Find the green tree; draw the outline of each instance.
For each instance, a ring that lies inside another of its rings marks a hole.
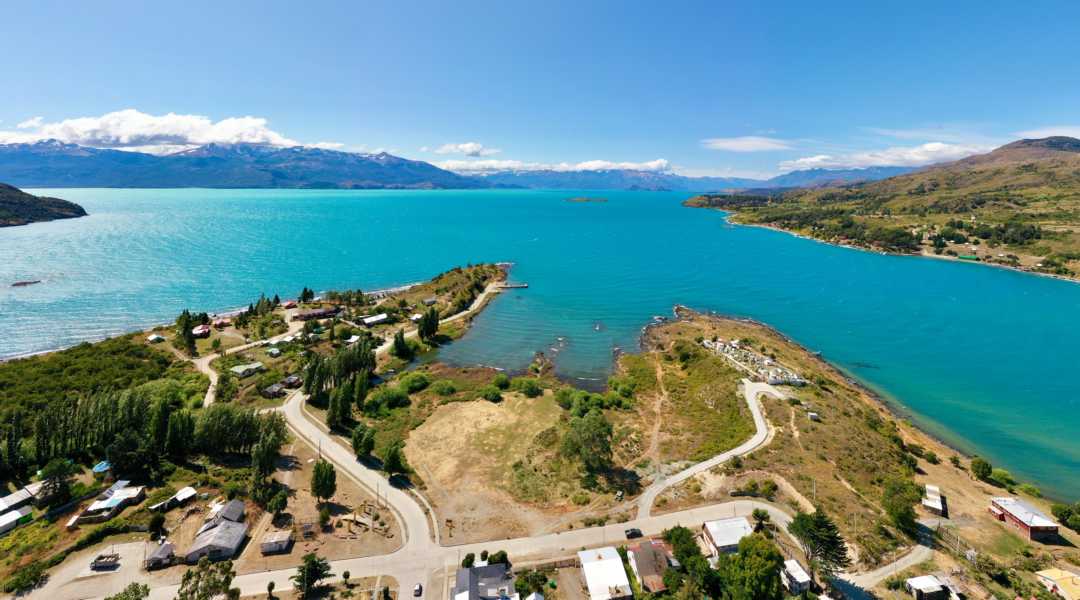
[[[323,459],[319,459],[314,465],[311,482],[311,494],[323,503],[333,496],[336,491],[336,471],[332,464]]]
[[[594,408],[583,417],[575,417],[571,419],[569,429],[563,440],[562,450],[564,454],[570,457],[579,459],[589,473],[595,473],[610,467],[612,458],[612,448],[611,443],[613,431],[612,426],[600,410]]]
[[[388,445],[382,458],[383,466],[383,470],[387,472],[390,476],[397,474],[405,474],[409,473],[410,469],[405,458],[403,450],[403,443],[399,440]]]
[[[275,441],[271,435],[263,434],[252,449],[251,456],[251,463],[253,474],[257,481],[261,481],[271,476],[275,469],[279,448]]]
[[[42,488],[41,493],[43,498],[48,499],[49,506],[59,506],[71,499],[71,480],[76,472],[76,468],[69,460],[60,458],[53,458],[41,470]]]
[[[771,517],[767,510],[760,508],[754,508],[751,514],[751,517],[754,523],[754,530],[759,532],[764,530],[770,522]]]
[[[921,487],[911,480],[897,477],[891,477],[884,483],[882,505],[891,522],[901,531],[913,537],[917,531],[915,505],[921,500],[923,493]]]
[[[151,517],[148,524],[149,532],[153,538],[158,538],[162,537],[166,534],[165,525],[165,515],[159,512],[155,512]]]
[[[491,383],[496,387],[501,390],[505,390],[509,388],[510,384],[510,379],[505,373],[499,373],[495,375]]]
[[[413,349],[409,344],[405,337],[404,329],[399,329],[395,334],[391,351],[393,355],[403,360],[411,360],[413,357]]]
[[[184,573],[178,593],[175,600],[210,600],[227,593],[235,576],[232,560],[212,564],[206,556],[200,559],[196,568],[189,569]]]
[[[328,561],[319,557],[314,553],[310,553],[303,556],[302,563],[297,569],[297,573],[290,578],[294,582],[294,586],[300,598],[307,599],[320,589],[322,580],[329,578],[332,574]]]
[[[104,600],[143,600],[149,596],[150,590],[148,585],[137,583],[131,583],[119,593],[108,597]]]
[[[970,471],[979,479],[985,481],[991,477],[993,469],[991,463],[980,457],[974,457],[971,461]]]
[[[475,563],[475,554],[471,552],[466,554],[461,563],[461,568],[471,568]]]
[[[543,592],[549,578],[544,573],[534,570],[525,570],[518,575],[515,581],[515,591],[521,595],[526,596],[534,592]]]
[[[439,315],[437,310],[432,306],[422,315],[418,325],[418,334],[421,339],[426,342],[430,341],[437,335],[439,327]]]
[[[374,436],[374,430],[361,423],[357,423],[354,427],[351,436],[351,445],[358,459],[369,456],[374,448],[375,439]]]
[[[845,543],[835,523],[820,508],[812,514],[802,513],[797,514],[787,529],[800,544],[810,563],[812,569],[817,571],[827,578],[834,576],[837,572],[849,566],[850,560]]]
[[[288,499],[288,493],[283,489],[278,491],[275,495],[271,497],[267,505],[267,509],[277,518],[287,509]]]
[[[759,534],[754,534],[740,539],[737,553],[719,562],[719,575],[721,582],[721,598],[725,600],[780,600],[784,594],[780,574],[785,560],[773,542]]]
[[[169,414],[165,446],[165,452],[175,460],[184,461],[190,453],[195,433],[195,421],[191,413],[185,410],[179,410]]]

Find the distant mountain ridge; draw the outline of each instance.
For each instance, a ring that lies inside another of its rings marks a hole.
[[[689,177],[673,173],[639,170],[507,171],[471,176],[444,170],[428,162],[406,159],[386,153],[366,154],[307,147],[281,147],[258,144],[210,144],[168,155],[95,148],[49,140],[33,143],[0,145],[0,179],[21,187],[274,188],[357,189],[467,189],[500,187],[552,189],[714,192],[752,188],[811,187],[877,180],[912,170],[900,167],[876,167],[844,170],[816,169],[792,172],[769,179],[729,177]]]
[[[29,194],[11,185],[0,183],[0,227],[25,225],[29,223],[86,216],[86,211],[79,205],[62,199],[47,197],[40,197]]]
[[[226,188],[270,188],[423,189],[488,187],[486,183],[441,169],[426,162],[409,160],[385,153],[363,154],[306,147],[279,147],[256,144],[211,144],[169,155],[92,148],[49,140],[35,143],[0,145],[0,179],[25,187],[137,187],[160,188],[191,187]]]

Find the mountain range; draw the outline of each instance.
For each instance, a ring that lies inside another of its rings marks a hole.
[[[667,172],[635,170],[529,171],[506,171],[473,176],[454,173],[424,161],[410,160],[386,153],[366,154],[307,147],[281,147],[257,144],[210,144],[172,154],[162,155],[89,147],[49,140],[32,143],[0,145],[0,180],[22,187],[121,187],[169,188],[182,187],[237,188],[422,189],[528,188],[598,190],[606,189],[701,192],[751,188],[811,187],[876,180],[911,171],[901,167],[880,167],[840,170],[817,169],[792,172],[768,179],[713,177],[689,177]]]

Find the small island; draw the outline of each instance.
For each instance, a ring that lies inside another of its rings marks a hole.
[[[605,203],[608,201],[607,198],[599,197],[594,197],[578,196],[576,197],[569,198],[565,201],[573,203]]]
[[[69,201],[56,198],[34,196],[8,184],[0,183],[0,227],[25,225],[30,223],[48,221],[86,216],[86,211],[79,205]]]

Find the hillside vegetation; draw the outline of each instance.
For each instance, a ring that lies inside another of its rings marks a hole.
[[[953,256],[1075,278],[1080,261],[1080,140],[1063,136],[1014,142],[985,154],[878,181],[856,185],[771,193],[698,196],[686,202],[687,206],[717,208],[734,211],[737,222],[772,226],[832,242],[856,245],[885,251]]]
[[[35,222],[86,216],[86,212],[81,206],[68,201],[56,198],[35,196],[24,192],[10,185],[0,183],[0,227],[24,225]]]

